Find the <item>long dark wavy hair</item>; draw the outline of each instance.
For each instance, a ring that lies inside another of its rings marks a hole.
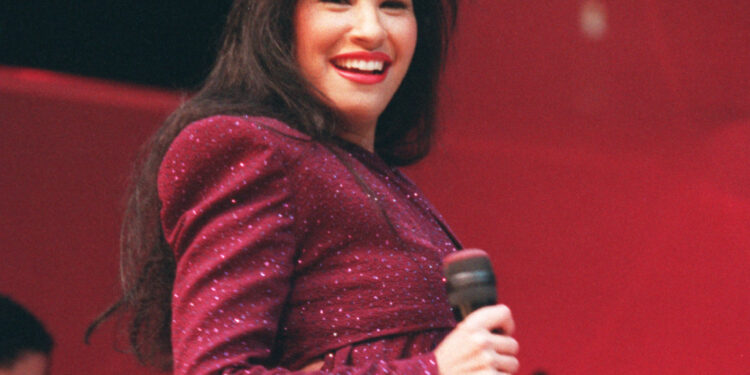
[[[157,195],[157,176],[161,161],[175,137],[191,122],[216,114],[257,115],[275,117],[320,141],[328,141],[342,123],[341,119],[315,95],[310,94],[316,90],[301,76],[295,59],[292,17],[297,0],[235,0],[228,15],[221,46],[215,65],[200,90],[171,114],[141,151],[131,181],[120,237],[122,297],[95,320],[86,332],[86,340],[103,321],[114,315],[119,315],[131,349],[141,363],[166,371],[171,369],[171,298],[176,266],[172,250],[164,238],[159,215],[161,204]],[[399,166],[416,162],[428,154],[434,132],[438,79],[457,16],[457,0],[413,0],[417,23],[417,43],[412,62],[402,84],[380,117],[376,128],[375,151],[389,164]]]

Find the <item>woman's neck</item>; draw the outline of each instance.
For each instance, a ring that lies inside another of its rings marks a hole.
[[[363,129],[342,129],[336,134],[341,138],[345,140],[355,144],[371,152],[374,152],[375,127],[373,126],[371,127],[366,127]]]

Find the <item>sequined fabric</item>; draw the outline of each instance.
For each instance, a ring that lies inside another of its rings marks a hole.
[[[374,154],[347,142],[324,145],[272,118],[217,116],[192,123],[174,140],[161,165],[158,182],[163,230],[178,262],[174,288],[172,334],[175,374],[286,374],[320,358],[326,363],[320,374],[439,374],[432,350],[455,324],[447,303],[440,259],[457,249],[440,217],[410,180]]]

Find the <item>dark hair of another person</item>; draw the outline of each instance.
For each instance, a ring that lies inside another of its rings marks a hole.
[[[123,296],[97,319],[87,330],[86,341],[97,326],[114,313],[122,314],[131,349],[142,363],[165,370],[171,369],[171,298],[176,266],[174,256],[162,233],[159,213],[161,205],[157,195],[157,176],[161,161],[173,140],[185,126],[196,120],[217,114],[267,116],[276,118],[322,142],[329,141],[343,121],[314,92],[318,92],[300,73],[294,54],[294,30],[292,20],[297,0],[235,0],[228,15],[221,46],[215,65],[200,90],[172,114],[142,150],[132,178],[120,239]],[[404,80],[387,107],[379,118],[376,130],[375,151],[390,165],[408,165],[424,157],[429,150],[434,132],[438,79],[447,49],[448,39],[454,27],[457,14],[457,0],[413,0],[414,10],[417,19],[418,39],[412,62]]]
[[[22,306],[4,295],[0,295],[0,368],[10,369],[16,361],[23,355],[27,353],[39,353],[47,355],[51,353],[53,346],[53,340],[40,321],[30,312]]]

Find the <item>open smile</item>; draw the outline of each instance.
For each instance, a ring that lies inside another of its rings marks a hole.
[[[329,61],[333,66],[339,75],[354,82],[366,84],[372,84],[380,82],[386,78],[388,69],[392,63],[391,59],[387,54],[380,52],[367,52],[364,51],[360,52],[348,53],[337,55]]]

